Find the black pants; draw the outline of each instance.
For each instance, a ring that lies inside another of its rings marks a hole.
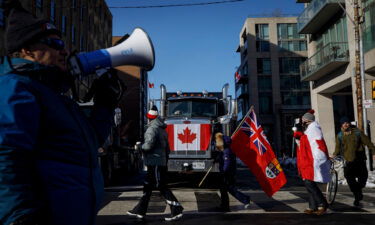
[[[235,181],[234,174],[223,174],[220,188],[221,200],[221,207],[227,209],[229,209],[229,199],[228,192],[239,201],[244,204],[249,204],[250,202],[250,197],[246,195],[239,191],[235,185]]]
[[[353,193],[356,199],[356,200],[360,200],[360,196],[362,195],[362,190],[366,185],[367,180],[368,176],[368,172],[366,166],[366,161],[362,160],[357,160],[359,161],[348,162],[344,168],[344,175],[348,183],[350,189]]]
[[[328,207],[328,204],[320,189],[317,185],[316,182],[308,180],[304,180],[305,186],[308,192],[309,196],[309,208],[315,210],[317,210],[318,207]]]
[[[172,213],[176,207],[182,207],[178,201],[171,191],[167,186],[166,175],[167,171],[167,167],[163,166],[147,166],[147,173],[143,189],[143,195],[140,200],[138,204],[134,207],[133,211],[139,214],[145,215],[146,214],[150,198],[153,190],[157,188],[165,199],[167,204],[171,207]]]

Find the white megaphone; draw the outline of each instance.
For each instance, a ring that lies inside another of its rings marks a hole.
[[[125,65],[139,66],[149,71],[154,67],[155,59],[154,48],[150,38],[145,31],[140,28],[136,28],[130,36],[125,41],[115,46],[106,49],[102,49],[86,53],[80,53],[70,58],[69,61],[70,70],[73,75],[79,75],[83,76],[95,73],[100,70]]]

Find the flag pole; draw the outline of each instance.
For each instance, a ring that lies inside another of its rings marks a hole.
[[[239,129],[242,125],[245,119],[250,113],[253,109],[254,111],[254,106],[252,105],[246,114],[243,118],[240,123],[237,127],[236,129],[232,134],[231,138],[233,137],[233,133],[234,135]]]

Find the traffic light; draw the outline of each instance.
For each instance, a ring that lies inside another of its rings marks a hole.
[[[372,83],[372,100],[375,100],[375,80],[373,80]]]

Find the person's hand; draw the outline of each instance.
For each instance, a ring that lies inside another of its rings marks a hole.
[[[292,131],[295,132],[298,130],[297,127],[292,127]]]
[[[94,103],[97,105],[105,106],[114,109],[117,105],[121,99],[122,96],[125,89],[125,85],[123,83],[114,72],[110,71],[105,74],[104,74],[99,78],[95,80],[93,84],[94,92]]]

